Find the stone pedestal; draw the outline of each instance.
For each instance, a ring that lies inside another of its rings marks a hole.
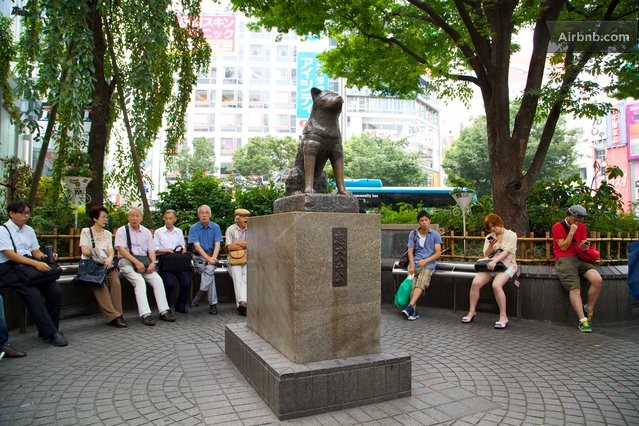
[[[379,352],[380,324],[380,259],[379,216],[353,213],[322,213],[291,212],[252,218],[248,235],[249,258],[248,273],[248,298],[250,307],[246,324],[290,360],[299,363],[374,353]]]
[[[251,218],[248,235],[248,301],[247,324],[227,326],[225,336],[225,350],[228,356],[280,419],[296,417],[410,395],[410,357],[406,354],[380,353],[381,285],[380,265],[381,260],[379,216],[355,213],[304,212],[291,211],[283,213]]]

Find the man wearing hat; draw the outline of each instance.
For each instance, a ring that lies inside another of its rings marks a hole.
[[[555,264],[560,282],[569,295],[570,303],[579,320],[578,328],[583,332],[592,332],[591,326],[595,305],[602,289],[602,278],[593,264],[584,261],[577,257],[577,250],[588,250],[590,243],[587,239],[587,231],[583,221],[587,214],[585,208],[579,205],[573,205],[567,211],[567,215],[565,219],[555,224],[552,229],[553,241],[553,252],[555,256]],[[587,304],[582,303],[580,282],[582,277],[590,283]]]
[[[233,281],[237,309],[240,314],[245,316],[247,308],[247,241],[246,243],[248,218],[250,214],[249,210],[239,208],[235,210],[235,224],[231,225],[226,231],[225,247],[227,252],[227,261],[229,269],[229,273]]]

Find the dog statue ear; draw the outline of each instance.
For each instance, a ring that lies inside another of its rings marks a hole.
[[[320,89],[313,87],[311,90],[311,94],[313,101],[315,98],[315,97],[319,95],[322,91]]]

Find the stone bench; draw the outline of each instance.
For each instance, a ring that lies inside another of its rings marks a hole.
[[[518,318],[569,323],[575,321],[575,315],[570,306],[567,293],[561,286],[553,265],[520,265],[522,273],[519,278],[521,284],[519,288],[509,284],[503,287],[507,300],[507,310],[509,316]],[[458,310],[467,310],[469,305],[469,291],[474,273],[469,271],[473,264],[453,263],[454,267],[442,261],[442,265],[434,274],[429,288],[420,303],[424,308],[433,307]],[[632,299],[628,292],[627,281],[628,265],[596,267],[604,281],[604,286],[596,308],[595,322],[614,322],[625,321],[639,318],[639,301]],[[393,275],[393,266],[397,258],[382,260],[382,303],[393,304],[395,294],[400,281],[408,274],[397,269]],[[490,284],[481,289],[477,310],[482,312],[499,313]],[[582,298],[586,301],[589,283],[582,281]]]
[[[73,279],[77,273],[78,263],[62,264],[63,274],[56,282],[63,288],[62,304],[60,316],[61,319],[95,314],[100,312],[92,292],[89,286],[74,286]],[[21,298],[14,292],[7,289],[3,289],[5,300],[5,313],[9,329],[19,328],[21,333],[26,332],[26,326],[30,324],[28,311]],[[216,268],[216,288],[218,295],[218,301],[223,304],[235,301],[233,284],[224,259]],[[137,306],[133,288],[124,277],[120,276],[122,295],[123,310],[136,310]],[[189,296],[189,303],[199,288],[200,274],[194,272],[192,278],[192,284]],[[151,306],[155,307],[155,300],[151,288],[147,286],[148,299]],[[169,304],[173,307],[177,296],[177,288],[173,295],[169,295]]]

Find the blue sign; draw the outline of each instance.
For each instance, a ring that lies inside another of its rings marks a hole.
[[[317,57],[315,52],[298,52],[297,59],[297,89],[296,93],[297,119],[305,119],[309,117],[312,107],[311,89],[315,87],[321,90],[328,90],[328,86],[329,80],[327,75],[321,71]]]

